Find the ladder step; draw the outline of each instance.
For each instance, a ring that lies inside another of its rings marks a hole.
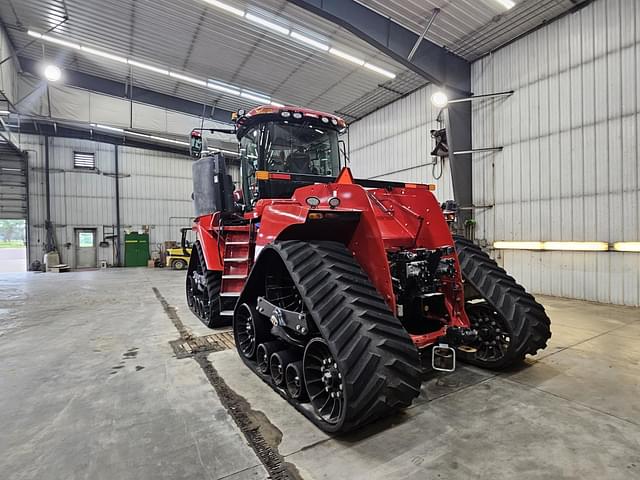
[[[247,278],[247,275],[222,275],[222,279],[243,279]]]
[[[225,245],[249,245],[250,242],[246,241],[232,241],[228,242],[225,242]]]
[[[234,312],[233,310],[223,310],[225,311],[221,311],[220,314],[222,316],[233,316]]]
[[[222,297],[238,297],[240,296],[240,292],[223,292],[219,294]]]
[[[246,262],[249,260],[248,257],[245,257],[241,258],[224,258],[224,262]]]

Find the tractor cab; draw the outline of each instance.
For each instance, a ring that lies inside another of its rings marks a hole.
[[[240,153],[243,202],[247,211],[251,209],[259,199],[280,198],[290,198],[296,189],[311,184],[332,182],[338,176],[341,166],[339,134],[345,130],[346,126],[344,120],[329,114],[293,107],[282,107],[262,106],[247,112],[239,111],[236,119],[237,137],[240,143]]]

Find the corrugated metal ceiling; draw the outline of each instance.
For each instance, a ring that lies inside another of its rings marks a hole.
[[[422,33],[435,7],[441,10],[426,36],[427,39],[471,61],[503,45],[538,26],[549,21],[579,5],[589,3],[591,0],[513,0],[516,5],[509,11],[496,0],[355,0],[418,34]]]
[[[172,78],[49,43],[33,42],[26,32],[27,27],[42,32],[55,25],[64,17],[65,5],[70,19],[51,35],[129,57],[142,62],[181,70],[193,76],[223,81],[269,95],[276,101],[341,113],[348,118],[357,118],[425,84],[424,80],[344,30],[283,0],[262,0],[257,4],[242,2],[232,2],[237,6],[267,18],[275,18],[308,32],[321,35],[322,40],[397,74],[396,79],[392,80],[286,37],[257,28],[246,20],[212,7],[201,0],[10,0],[0,2],[0,15],[19,54],[37,60],[56,59],[63,67],[121,82],[132,81],[137,86],[230,110],[255,106],[249,101],[177,81]]]

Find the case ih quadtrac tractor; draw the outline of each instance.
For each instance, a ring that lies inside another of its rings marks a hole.
[[[486,254],[466,238],[451,235],[449,225],[429,185],[353,179],[348,168],[342,168],[338,135],[346,126],[343,120],[329,114],[293,107],[265,106],[237,114],[235,131],[240,144],[241,184],[235,191],[223,155],[204,156],[193,163],[196,238],[189,264],[186,283],[187,300],[192,312],[211,328],[232,324],[238,354],[248,367],[325,432],[349,431],[408,405],[419,393],[423,362],[437,370],[453,370],[457,359],[489,369],[502,369],[545,347],[550,335],[550,322],[542,306]],[[203,149],[200,131],[192,131],[192,153],[198,158]]]

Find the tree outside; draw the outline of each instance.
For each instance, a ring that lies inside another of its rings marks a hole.
[[[0,222],[0,248],[17,248],[25,246],[25,220],[20,220],[2,219]]]

